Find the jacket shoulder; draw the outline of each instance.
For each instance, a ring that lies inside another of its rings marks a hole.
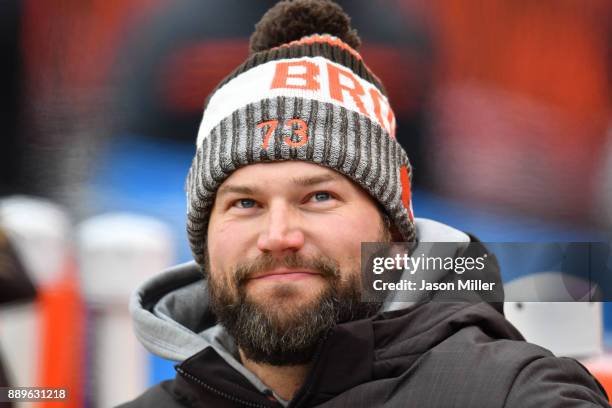
[[[454,372],[454,380],[462,378],[470,378],[461,382],[460,387],[454,389],[461,389],[463,395],[470,395],[469,401],[479,401],[484,406],[497,406],[500,402],[505,407],[566,407],[574,403],[592,406],[610,407],[605,391],[589,371],[574,359],[554,356],[549,350],[529,342],[506,339],[491,340],[486,342],[475,342],[462,348],[461,356],[454,360],[449,356],[449,349],[445,350],[444,361],[440,361],[447,371]],[[453,360],[456,364],[449,364]]]
[[[583,405],[592,406],[610,407],[605,390],[586,368],[574,359],[563,357],[548,356],[533,360],[522,368],[514,380],[506,401],[505,407],[518,407],[522,408],[548,406],[561,407],[572,406],[579,403]]]
[[[182,408],[190,406],[185,404],[176,398],[175,394],[172,392],[174,380],[167,380],[150,388],[133,400],[117,406],[116,408],[142,408],[147,407],[170,408]]]

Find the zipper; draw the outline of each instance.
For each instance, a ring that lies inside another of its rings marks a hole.
[[[241,404],[248,407],[257,408],[272,408],[269,406],[263,405],[243,400],[236,397],[227,393],[217,389],[207,384],[198,378],[188,373],[178,366],[176,366],[175,369],[178,373],[187,379],[192,381],[199,385],[203,388],[215,394],[233,402]]]
[[[298,398],[292,400],[286,408],[297,408],[303,405],[305,398],[312,387],[312,383],[311,378],[314,374],[314,369],[318,361],[328,337],[329,337],[329,330],[325,332],[325,333],[320,341],[319,345],[315,351],[312,361],[316,363],[313,366],[310,374],[307,378],[298,395],[295,396]]]

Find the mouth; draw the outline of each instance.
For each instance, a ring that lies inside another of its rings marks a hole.
[[[296,269],[290,269],[280,268],[272,271],[262,273],[254,276],[250,280],[256,281],[279,280],[287,280],[285,281],[305,279],[312,277],[321,276],[321,274],[310,270]]]

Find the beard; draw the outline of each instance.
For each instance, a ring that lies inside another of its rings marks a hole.
[[[230,275],[230,280],[213,279],[208,262],[208,286],[211,308],[217,317],[219,323],[226,328],[246,358],[255,362],[277,366],[288,366],[305,364],[311,361],[317,346],[329,329],[339,323],[370,317],[380,309],[381,303],[372,302],[366,303],[361,301],[361,276],[359,270],[345,271],[341,272],[336,262],[327,257],[305,258],[295,252],[283,258],[275,258],[269,254],[264,254],[251,262],[236,266]],[[317,271],[327,282],[324,289],[305,304],[287,305],[282,300],[299,296],[299,289],[290,284],[280,284],[273,289],[273,296],[257,301],[250,298],[246,292],[246,286],[250,277],[256,273],[270,270],[277,267],[302,268]]]

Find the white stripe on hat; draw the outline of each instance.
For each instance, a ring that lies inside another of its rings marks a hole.
[[[242,107],[263,99],[281,96],[306,98],[334,104],[365,115],[377,123],[393,138],[395,137],[395,118],[387,98],[371,83],[363,79],[349,69],[322,57],[305,57],[301,58],[273,60],[250,69],[234,78],[217,90],[208,103],[198,132],[197,145],[201,145],[204,138],[208,137],[212,129],[226,117]]]

